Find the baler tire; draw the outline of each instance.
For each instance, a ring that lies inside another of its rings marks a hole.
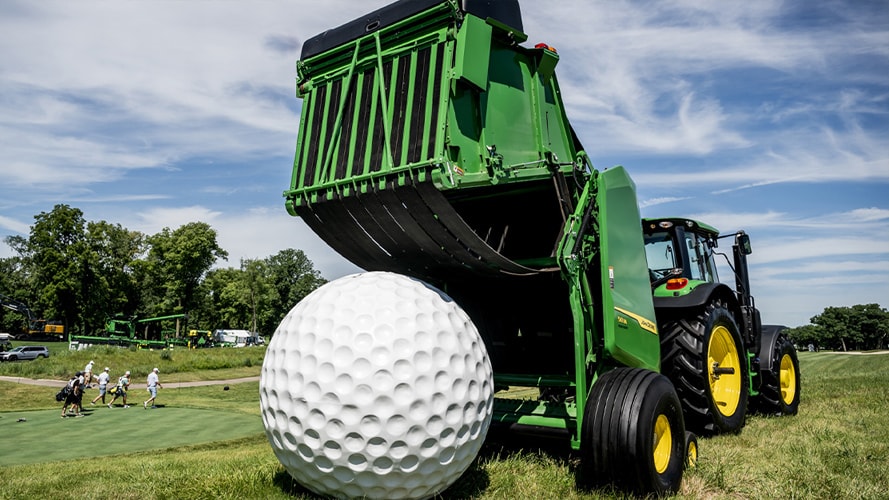
[[[666,321],[660,328],[661,346],[661,371],[673,382],[682,405],[686,426],[701,435],[739,432],[745,423],[749,390],[748,365],[739,330],[733,316],[723,300],[717,299],[712,301],[694,315]],[[720,369],[731,369],[734,373],[716,373]]]
[[[584,409],[581,433],[581,465],[578,478],[580,486],[587,487],[611,484],[642,494],[653,494],[660,496],[678,491],[682,479],[685,461],[685,430],[681,406],[672,383],[664,376],[652,371],[635,368],[617,368],[602,374],[592,388]]]
[[[770,360],[760,359],[762,382],[759,395],[753,399],[753,404],[758,412],[765,414],[792,415],[797,415],[800,401],[800,372],[797,352],[792,342],[785,335],[781,334],[776,338],[771,354],[771,369],[767,369]]]

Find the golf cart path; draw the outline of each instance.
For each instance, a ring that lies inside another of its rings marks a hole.
[[[249,382],[259,381],[259,376],[248,377],[232,379],[184,382],[160,382],[164,388],[170,388],[193,387],[214,385],[235,384]],[[0,376],[0,381],[33,385],[52,387],[57,387],[65,383],[65,380],[41,379],[33,379],[22,377]]]

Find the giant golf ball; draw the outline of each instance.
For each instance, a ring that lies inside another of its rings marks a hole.
[[[260,395],[263,423],[274,453],[292,477],[305,487],[321,495],[359,498],[428,498],[446,489],[465,471],[476,455],[486,435],[491,420],[493,400],[492,370],[482,339],[467,314],[443,292],[420,281],[392,273],[372,272],[342,277],[319,288],[297,304],[282,321],[269,344],[261,372]]]

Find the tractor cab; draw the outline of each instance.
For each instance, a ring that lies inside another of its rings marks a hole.
[[[719,233],[715,228],[693,220],[677,218],[643,219],[643,230],[646,255],[654,296],[678,296],[688,293],[701,283],[715,283],[719,281],[714,256],[714,251]]]

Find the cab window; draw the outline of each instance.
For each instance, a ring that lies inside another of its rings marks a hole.
[[[686,245],[690,263],[688,274],[689,279],[699,280],[711,282],[718,282],[712,250],[705,239],[694,233],[686,232],[685,237]]]
[[[677,267],[682,267],[676,262],[677,256],[674,247],[673,241],[669,233],[664,232],[662,233],[655,233],[645,236],[645,251],[651,279],[655,280],[667,275],[669,271]]]

